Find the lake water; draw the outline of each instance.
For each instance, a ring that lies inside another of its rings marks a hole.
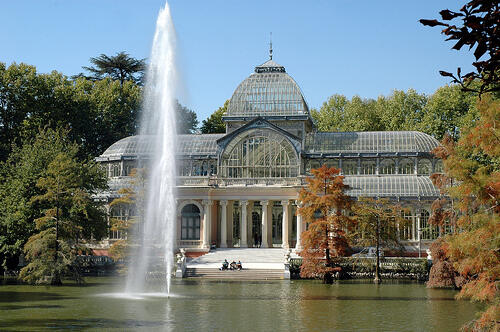
[[[454,301],[455,291],[428,289],[423,284],[387,282],[378,286],[368,282],[344,282],[332,285],[326,285],[313,281],[283,281],[259,282],[192,280],[174,280],[172,285],[173,297],[165,298],[159,292],[131,298],[121,297],[118,279],[109,278],[88,278],[86,287],[68,285],[59,287],[16,285],[0,285],[0,331],[56,330],[65,329],[99,331],[113,330],[120,331],[317,331],[456,331],[466,322],[474,318],[478,306],[465,301]]]

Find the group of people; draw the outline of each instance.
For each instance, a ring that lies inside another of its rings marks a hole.
[[[242,265],[241,261],[238,261],[237,263],[234,261],[232,261],[229,265],[229,263],[226,258],[222,264],[222,266],[220,269],[221,271],[226,270],[242,270]]]

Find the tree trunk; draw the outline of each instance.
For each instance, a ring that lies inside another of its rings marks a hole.
[[[376,237],[376,259],[375,274],[374,283],[379,284],[381,283],[380,270],[380,259],[379,255],[380,241],[380,223],[379,218],[377,218]]]

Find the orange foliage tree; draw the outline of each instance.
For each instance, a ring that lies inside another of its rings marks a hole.
[[[352,229],[354,223],[353,219],[345,215],[346,211],[350,210],[353,201],[345,192],[349,187],[343,183],[344,177],[339,175],[340,170],[323,165],[321,168],[311,170],[313,176],[306,179],[308,186],[300,191],[299,198],[303,205],[297,210],[308,225],[307,230],[302,233],[302,244],[304,248],[301,254],[303,258],[300,275],[305,278],[322,278],[325,283],[333,283],[333,273],[342,270],[334,258],[343,257],[349,246],[347,240],[346,231]]]
[[[441,199],[434,204],[432,222],[441,227],[450,226],[454,231],[443,239],[441,247],[446,257],[463,280],[459,298],[466,298],[486,303],[487,307],[480,318],[465,328],[471,330],[493,330],[500,329],[500,293],[499,289],[500,277],[500,101],[487,97],[478,102],[480,117],[473,128],[464,130],[461,138],[456,143],[452,140],[445,138],[440,146],[435,150],[435,154],[443,160],[446,175],[435,175],[431,178],[450,198],[450,202],[456,202],[456,206],[446,207],[445,201]]]

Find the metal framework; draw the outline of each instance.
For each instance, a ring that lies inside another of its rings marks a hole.
[[[345,183],[351,187],[348,191],[348,195],[359,197],[430,197],[435,197],[439,196],[439,191],[432,183],[429,177],[423,176],[408,175],[394,176],[345,176]]]
[[[412,131],[388,131],[386,132],[315,132],[307,134],[306,137],[304,150],[308,153],[372,153],[425,152],[429,153],[440,144],[436,139],[424,133]]]
[[[248,117],[257,116],[282,116],[309,115],[309,110],[307,104],[299,87],[295,81],[285,72],[285,68],[271,60],[255,68],[255,72],[242,82],[236,89],[231,98],[226,116],[228,117],[237,116],[244,116]]]
[[[283,136],[272,130],[264,129],[253,129],[244,132],[234,138],[226,148],[222,156],[221,164],[222,176],[232,178],[270,178],[295,177],[299,175],[299,159],[292,144]]]

